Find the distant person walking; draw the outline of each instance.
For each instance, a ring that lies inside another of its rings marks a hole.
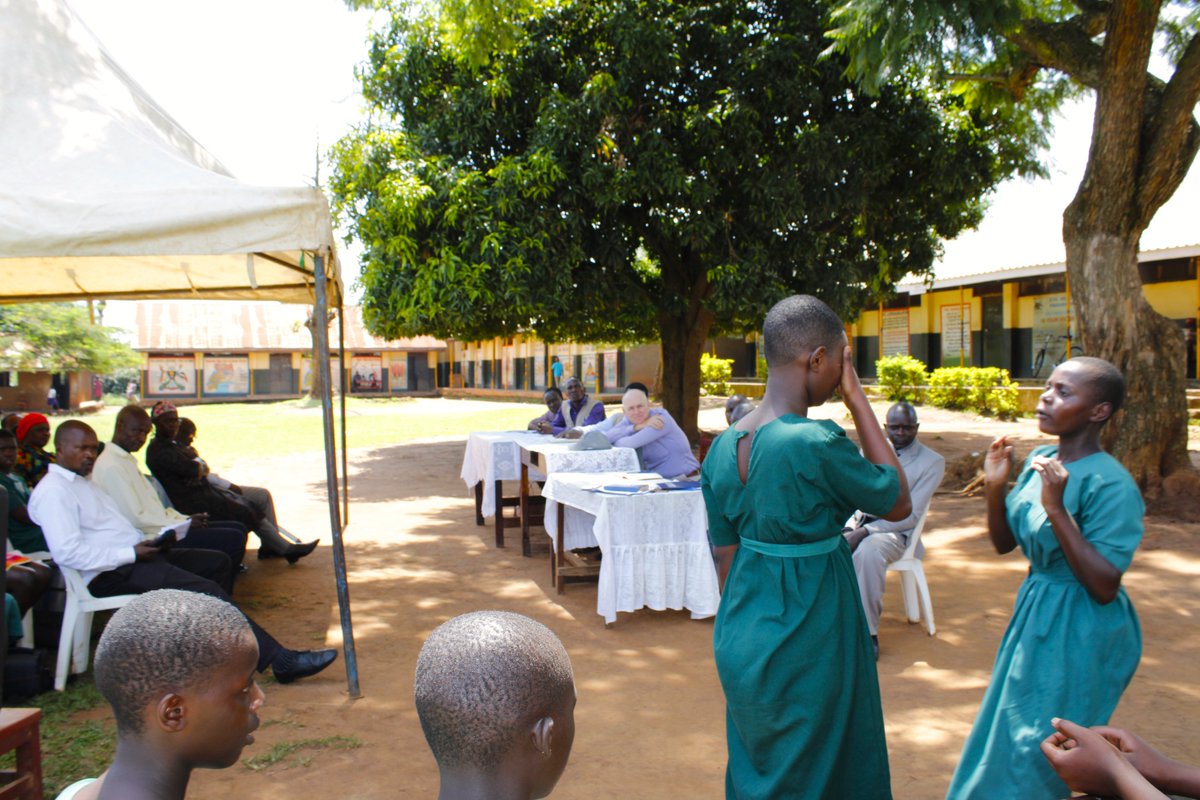
[[[564,368],[562,363],[557,356],[552,356],[551,367],[551,387],[557,387],[561,384]]]
[[[136,381],[129,381],[126,386],[125,395],[127,404],[134,404],[138,403],[138,385]]]

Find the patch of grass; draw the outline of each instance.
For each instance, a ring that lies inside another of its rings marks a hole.
[[[280,742],[275,745],[266,753],[243,760],[244,766],[253,771],[259,771],[283,762],[290,756],[304,750],[355,749],[362,746],[361,740],[354,736],[338,736]],[[301,766],[306,768],[312,761],[312,756],[300,755],[287,763],[287,767]]]
[[[40,726],[44,795],[52,799],[64,788],[79,779],[97,776],[106,769],[114,756],[116,743],[116,725],[109,712],[101,719],[73,720],[74,715],[107,705],[88,674],[76,677],[62,693],[51,691],[25,701],[22,705],[42,708],[43,714]],[[0,763],[0,768],[12,769],[15,764],[10,753]]]
[[[198,429],[195,446],[216,472],[243,457],[270,457],[322,451],[323,447],[322,419],[319,407],[301,399],[269,403],[234,403],[190,406],[180,409],[181,415],[193,419]],[[349,398],[347,402],[347,441],[350,448],[387,446],[423,438],[460,435],[483,430],[523,430],[530,419],[545,410],[540,404],[495,403],[494,407],[478,410],[478,401],[447,400],[435,402],[418,402],[410,398]],[[94,428],[102,442],[111,438],[118,406],[81,418]],[[51,419],[52,428],[69,418],[64,416]],[[340,430],[335,432],[338,447],[341,443]],[[339,410],[335,400],[335,416]]]

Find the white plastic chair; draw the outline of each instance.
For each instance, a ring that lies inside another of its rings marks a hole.
[[[120,608],[134,599],[137,595],[130,594],[98,598],[91,594],[78,571],[60,564],[66,586],[66,601],[59,643],[55,677],[55,690],[64,691],[68,676],[68,661],[71,661],[71,674],[77,674],[87,670],[90,653],[90,637],[94,612]]]
[[[910,623],[920,622],[919,603],[925,619],[929,636],[935,635],[936,631],[930,595],[921,559],[916,554],[929,509],[927,505],[910,537],[907,546],[900,559],[888,565],[886,570],[900,572],[903,599],[907,618]]]

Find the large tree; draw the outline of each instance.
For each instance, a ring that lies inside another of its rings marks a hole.
[[[976,107],[1003,118],[1024,118],[1027,147],[1040,143],[1045,113],[1065,97],[1085,87],[1095,92],[1096,103],[1091,147],[1084,177],[1064,216],[1063,230],[1071,297],[1085,353],[1109,359],[1125,373],[1130,391],[1127,407],[1107,429],[1107,443],[1143,488],[1154,493],[1164,476],[1187,466],[1186,353],[1181,330],[1150,308],[1141,289],[1137,258],[1140,237],[1154,216],[1183,180],[1200,145],[1200,129],[1193,115],[1200,92],[1200,43],[1197,4],[1138,0],[850,0],[841,10],[832,34],[840,51],[850,54],[852,73],[873,90],[916,70],[951,84]],[[1169,79],[1160,79],[1151,71],[1156,39],[1163,49]]]
[[[985,138],[960,100],[912,82],[896,81],[866,97],[845,78],[846,60],[822,57],[827,6],[808,0],[566,0],[541,13],[511,18],[499,39],[476,39],[445,35],[445,20],[414,17],[401,6],[375,35],[362,76],[372,118],[334,147],[334,206],[363,245],[364,318],[368,327],[385,337],[429,333],[469,340],[533,329],[545,340],[661,340],[663,405],[691,432],[695,432],[701,351],[706,338],[717,331],[739,333],[756,329],[770,304],[792,292],[813,292],[847,315],[886,293],[906,274],[928,271],[941,239],[979,221],[980,199],[1010,165],[1007,146]]]
[[[119,338],[117,330],[92,324],[86,309],[79,305],[56,303],[52,304],[0,306],[0,370],[47,370],[57,372],[85,370],[101,374],[140,364],[141,360],[137,353]]]

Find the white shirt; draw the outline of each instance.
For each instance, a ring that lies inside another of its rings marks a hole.
[[[112,499],[89,480],[56,464],[51,464],[47,473],[31,493],[28,509],[31,519],[41,527],[55,561],[79,571],[87,584],[100,573],[134,562],[137,558],[133,547],[143,539],[142,534],[125,519]]]
[[[91,481],[114,500],[122,515],[146,536],[155,536],[165,527],[175,525],[189,518],[173,508],[165,507],[154,488],[140,471],[136,458],[115,443],[109,442],[96,460]]]

